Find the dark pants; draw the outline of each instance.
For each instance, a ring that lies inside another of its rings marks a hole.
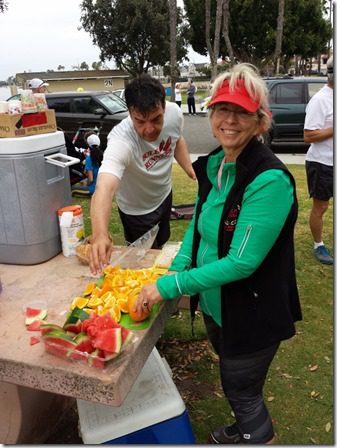
[[[263,399],[263,388],[269,367],[279,347],[279,343],[262,350],[244,355],[228,356],[223,353],[222,335],[221,328],[214,321],[211,316],[203,315],[209,338],[214,348],[220,359],[220,368],[221,380],[224,393],[230,404],[234,413],[236,419],[236,423],[243,443],[256,444],[263,444],[271,440],[274,435],[272,421]]]
[[[195,98],[193,97],[188,97],[187,99],[188,109],[188,113],[191,114],[196,114],[195,102]]]
[[[142,215],[128,215],[124,213],[119,209],[119,213],[124,230],[124,236],[127,243],[132,243],[158,223],[159,223],[159,230],[156,239],[151,248],[157,249],[161,248],[168,240],[170,236],[170,218],[172,203],[172,191],[160,206],[154,211],[150,213]]]

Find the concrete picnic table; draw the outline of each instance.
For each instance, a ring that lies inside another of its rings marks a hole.
[[[107,365],[106,369],[99,369],[80,362],[72,362],[45,352],[43,342],[30,346],[30,338],[34,333],[27,331],[25,325],[25,307],[44,304],[48,310],[47,322],[63,324],[72,299],[81,294],[88,283],[93,280],[88,266],[81,264],[76,257],[65,257],[61,254],[39,265],[12,265],[0,264],[0,276],[3,290],[0,295],[0,415],[8,415],[0,420],[0,443],[37,443],[38,437],[32,437],[33,426],[44,425],[41,434],[46,431],[46,421],[50,422],[52,409],[54,419],[69,403],[69,397],[92,401],[113,406],[120,406],[131,388],[163,330],[166,322],[177,306],[177,300],[164,302],[147,329],[136,332],[137,337],[135,342],[126,347],[125,352]],[[151,249],[144,252],[141,258],[137,257],[137,248],[133,248],[120,262],[120,267],[134,269],[151,267],[160,251]],[[114,248],[114,255],[122,254],[126,251],[125,247],[119,246]],[[34,405],[35,400],[40,404]]]

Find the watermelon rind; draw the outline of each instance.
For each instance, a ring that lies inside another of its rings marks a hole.
[[[89,318],[90,316],[88,313],[83,310],[82,310],[79,308],[75,307],[74,310],[71,311],[67,317],[66,322],[65,320],[65,325],[68,324],[72,324],[77,323],[78,319],[79,320],[83,321]]]
[[[25,321],[25,325],[29,325],[35,321],[38,320],[44,320],[47,316],[48,313],[46,309],[40,310],[34,310],[36,311],[40,311],[34,315],[28,315],[27,316],[27,312],[30,314],[28,310],[32,310],[28,308],[26,308],[26,314]]]
[[[69,357],[76,346],[76,343],[68,336],[62,331],[54,330],[42,336],[42,339],[45,345],[45,348],[47,352],[54,354],[61,357]]]
[[[41,325],[40,330],[42,335],[43,335],[55,330],[64,332],[64,330],[59,325],[47,323],[45,323]]]

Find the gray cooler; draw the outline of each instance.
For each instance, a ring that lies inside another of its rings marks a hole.
[[[0,138],[0,263],[20,264],[29,265],[46,261],[61,252],[61,243],[57,210],[72,203],[71,191],[68,166],[79,161],[66,155],[65,141],[63,132],[58,132],[18,138]]]

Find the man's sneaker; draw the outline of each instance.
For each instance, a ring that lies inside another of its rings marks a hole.
[[[236,444],[240,443],[241,438],[238,429],[236,425],[236,423],[235,423],[231,425],[224,425],[221,427],[215,430],[210,433],[209,442],[212,444]]]
[[[324,264],[331,265],[333,264],[333,258],[329,253],[325,246],[324,245],[320,245],[322,246],[319,246],[313,251],[314,255],[318,261]]]

